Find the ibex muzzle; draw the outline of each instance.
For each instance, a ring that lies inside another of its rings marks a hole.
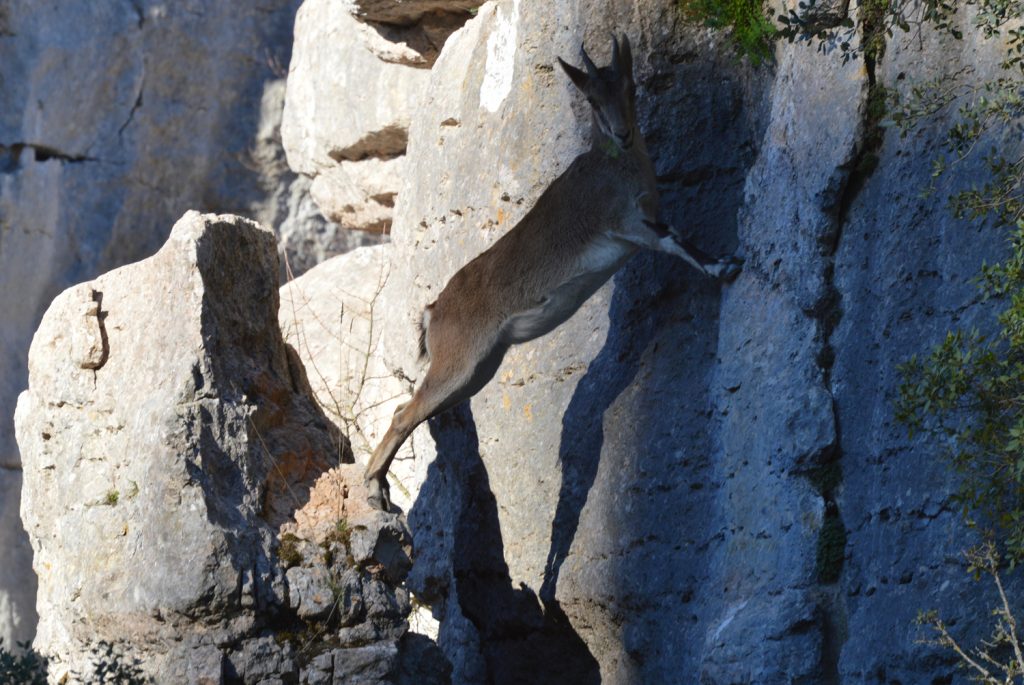
[[[430,367],[410,401],[399,407],[386,434],[374,452],[365,472],[371,505],[384,510],[391,508],[386,473],[399,448],[421,422],[475,395],[491,380],[510,346],[540,337],[564,322],[641,247],[662,250],[681,257],[709,276],[730,280],[739,272],[741,261],[733,257],[712,260],[658,221],[658,195],[655,173],[636,120],[631,46],[625,35],[620,43],[614,38],[611,65],[599,69],[581,47],[584,70],[558,61],[593,109],[592,149],[581,155],[546,190],[523,219],[492,246],[455,273],[438,298],[424,311],[421,351],[430,357]]]

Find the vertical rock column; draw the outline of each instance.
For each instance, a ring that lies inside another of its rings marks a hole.
[[[176,224],[167,243],[156,255],[65,291],[50,306],[34,338],[29,357],[30,387],[19,399],[16,422],[25,476],[22,513],[35,553],[34,565],[40,577],[37,649],[52,659],[51,674],[88,672],[91,650],[101,641],[118,645],[143,661],[147,673],[186,666],[188,659],[167,659],[175,644],[198,648],[236,644],[288,605],[282,569],[274,563],[275,531],[307,501],[313,480],[338,460],[340,448],[311,396],[300,363],[282,341],[278,324],[277,258],[274,234],[242,218],[190,213]]]
[[[709,552],[713,579],[704,591],[710,614],[706,628],[702,683],[770,682],[834,677],[837,657],[830,615],[829,586],[837,580],[842,559],[842,523],[832,498],[841,465],[830,381],[832,358],[830,339],[838,314],[832,271],[844,194],[859,146],[868,77],[860,61],[843,64],[841,53],[818,54],[814,46],[798,44],[780,46],[768,126],[757,161],[749,173],[739,225],[740,241],[746,260],[744,271],[723,297],[718,347],[719,362],[713,378],[714,480],[720,484],[714,504],[720,515],[722,543]],[[828,559],[821,557],[823,538],[833,535]]]

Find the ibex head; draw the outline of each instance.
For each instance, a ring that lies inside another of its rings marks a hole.
[[[631,47],[627,36],[623,35],[621,42],[613,36],[613,50],[611,62],[608,66],[599,68],[594,64],[581,44],[581,55],[585,70],[579,69],[558,58],[558,62],[576,86],[586,97],[593,109],[595,123],[601,133],[622,149],[626,149],[632,145],[635,125],[635,85],[633,80]]]

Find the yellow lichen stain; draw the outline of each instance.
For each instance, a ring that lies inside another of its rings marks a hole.
[[[500,225],[506,221],[507,215],[505,211],[500,207],[497,212],[496,224]]]
[[[503,393],[502,398],[502,404],[503,408],[507,411],[511,408],[511,403],[512,405],[511,399],[508,393]]]
[[[523,408],[523,414],[525,418],[528,422],[532,422],[533,418],[532,405],[527,403]]]

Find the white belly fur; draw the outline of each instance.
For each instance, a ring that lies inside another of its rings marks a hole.
[[[579,273],[549,293],[541,305],[513,316],[503,325],[502,338],[508,344],[522,343],[546,334],[571,317],[593,293],[607,281],[636,250],[636,246],[605,236],[590,244],[578,259]]]

